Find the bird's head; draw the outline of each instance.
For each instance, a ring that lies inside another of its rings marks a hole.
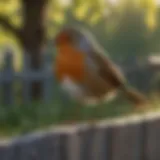
[[[71,45],[77,48],[82,51],[87,52],[91,50],[92,50],[93,46],[95,46],[97,42],[96,43],[95,39],[91,33],[85,29],[78,27],[65,27],[67,28],[63,28],[57,35],[55,39],[55,40],[54,44],[55,42],[56,47],[60,47],[64,45]]]
[[[55,45],[58,46],[68,44],[75,44],[76,41],[81,35],[80,31],[78,29],[71,27],[67,27],[69,28],[65,28],[60,31],[57,35],[55,39]]]

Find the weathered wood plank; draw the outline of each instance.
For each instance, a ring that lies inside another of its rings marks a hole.
[[[140,146],[141,148],[141,137],[142,139],[141,132],[141,123],[135,122],[134,121],[131,123],[127,123],[123,120],[119,120],[121,121],[119,122],[114,123],[116,124],[110,125],[108,132],[108,136],[106,140],[106,143],[108,143],[107,151],[108,154],[107,157],[110,160],[141,160],[140,158],[142,153],[140,152],[142,152]],[[107,141],[108,139],[108,142]]]
[[[5,157],[6,158],[5,160],[43,160],[59,160],[57,156],[57,150],[58,145],[57,145],[59,138],[59,134],[49,133],[42,135],[35,134],[37,135],[25,136],[20,138],[12,143],[8,150],[8,152]]]
[[[0,143],[0,160],[5,160],[5,156],[6,156],[8,150],[8,146],[7,145],[2,143],[1,145]]]
[[[78,133],[76,132],[74,132],[68,135],[68,140],[67,144],[68,142],[68,147],[67,151],[69,154],[68,153],[69,159],[70,160],[80,160],[80,138]]]
[[[95,160],[110,160],[111,154],[110,155],[111,151],[111,146],[112,138],[111,140],[112,135],[111,128],[109,126],[106,126],[102,127],[98,127],[93,141],[92,154],[92,159]]]
[[[79,130],[79,134],[78,132],[80,139],[80,160],[89,160],[93,158],[93,154],[92,149],[94,141],[95,134],[96,132],[96,128],[94,127],[84,127],[83,129],[83,127]]]
[[[146,160],[160,160],[160,119],[154,119],[156,120],[151,120],[147,122],[146,130],[147,138],[145,144],[145,148],[144,152],[145,154]]]

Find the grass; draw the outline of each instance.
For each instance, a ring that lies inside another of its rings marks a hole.
[[[47,104],[46,104],[39,102],[34,102],[30,104],[26,105],[23,105],[21,101],[21,94],[20,89],[21,91],[22,83],[21,85],[17,82],[15,85],[16,101],[17,105],[13,106],[6,106],[0,105],[0,136],[10,136],[26,134],[27,133],[37,129],[48,127],[55,124],[61,124],[67,121],[70,121],[74,119],[74,112],[76,108],[79,108],[78,114],[76,117],[76,121],[80,121],[87,120],[92,118],[97,119],[104,119],[127,115],[135,113],[134,108],[128,101],[122,97],[119,97],[112,101],[105,104],[102,104],[93,108],[89,107],[81,106],[77,106],[78,104],[69,100],[64,96],[62,96],[58,87],[59,86],[55,84],[53,87],[53,101]],[[155,99],[152,100],[156,103],[153,105],[153,109],[156,107],[159,102],[159,100]]]
[[[36,102],[29,105],[18,105],[10,107],[8,106],[0,106],[0,136],[12,136],[25,134],[34,130],[42,128],[48,127],[54,124],[59,124],[64,123],[64,122],[69,120],[73,120],[73,112],[76,106],[77,105],[73,102],[69,104],[71,105],[65,105],[65,101],[60,101],[60,99],[55,99],[52,103],[48,104],[44,104]],[[100,119],[107,118],[111,118],[133,113],[133,106],[131,105],[126,101],[121,99],[122,98],[117,99],[109,103],[98,106],[93,108],[85,107],[80,107],[79,110],[79,117],[76,117],[78,122],[79,121],[86,120],[91,118]]]
[[[48,104],[36,103],[36,102],[29,105],[23,105],[13,106],[9,108],[9,106],[1,106],[0,119],[0,135],[7,135],[24,134],[38,128],[51,125],[54,124],[58,124],[62,123],[67,120],[73,120],[73,111],[76,109],[74,104],[73,104],[69,106],[63,106],[61,102],[57,100],[58,101],[50,104]],[[79,110],[79,117],[76,118],[79,122],[84,116],[87,120],[90,116],[95,117],[99,116],[99,118],[104,117],[108,117],[117,116],[129,111],[129,107],[124,105],[123,106],[117,106],[113,104],[109,104],[111,105],[104,105],[100,107],[98,108],[100,109],[94,108],[87,108],[81,107]]]

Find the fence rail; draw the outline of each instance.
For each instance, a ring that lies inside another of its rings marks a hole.
[[[160,146],[160,113],[149,113],[147,114],[139,115],[130,117],[126,117],[114,120],[97,122],[94,126],[87,124],[81,124],[73,126],[66,126],[56,127],[49,129],[45,132],[41,131],[26,135],[6,141],[1,143],[0,148],[0,159],[3,160],[160,160],[160,154],[159,150]]]

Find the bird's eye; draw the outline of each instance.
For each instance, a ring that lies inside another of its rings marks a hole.
[[[69,35],[66,33],[61,33],[57,38],[57,42],[61,42],[59,43],[66,42],[70,42],[72,40],[70,35]]]

